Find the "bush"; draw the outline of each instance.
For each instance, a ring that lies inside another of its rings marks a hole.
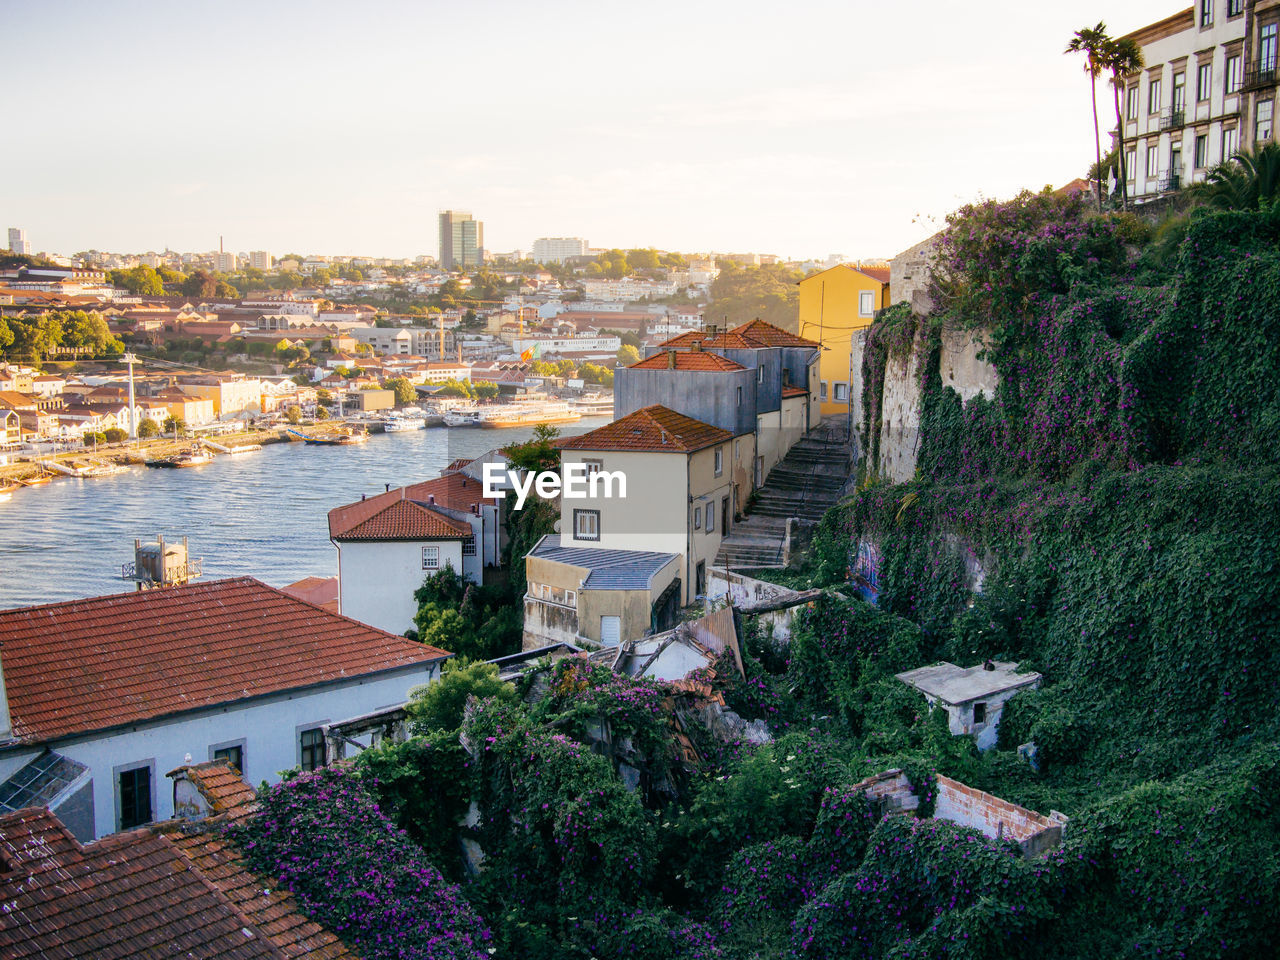
[[[118,443],[128,439],[129,434],[126,430],[116,427],[106,429],[102,434],[106,443]]]
[[[485,662],[472,662],[464,658],[455,658],[445,662],[440,679],[432,683],[412,689],[406,709],[416,733],[428,733],[434,731],[456,731],[462,724],[464,706],[470,696],[480,700],[495,698],[501,701],[509,701],[515,698],[515,688],[509,683],[499,680],[497,665]]]
[[[137,436],[141,439],[148,439],[156,437],[160,434],[160,427],[153,419],[145,418],[138,424],[137,431]]]

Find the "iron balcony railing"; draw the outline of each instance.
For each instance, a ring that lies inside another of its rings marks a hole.
[[[1162,131],[1174,129],[1181,127],[1185,124],[1185,108],[1174,108],[1162,112],[1159,119],[1159,129]]]
[[[1273,59],[1269,59],[1248,67],[1245,71],[1242,89],[1249,90],[1267,86],[1274,86],[1277,82],[1277,62]]]
[[[1180,187],[1181,174],[1175,173],[1167,173],[1160,181],[1160,191],[1163,193],[1177,191]]]

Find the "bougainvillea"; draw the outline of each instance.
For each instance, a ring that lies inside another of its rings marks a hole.
[[[368,960],[474,960],[487,957],[491,934],[455,885],[448,883],[406,836],[381,812],[351,770],[338,767],[301,775],[268,788],[259,795],[260,812],[234,829],[233,836],[254,869],[294,895],[304,913],[331,928]]]

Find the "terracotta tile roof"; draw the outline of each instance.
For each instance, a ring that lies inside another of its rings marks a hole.
[[[337,577],[313,577],[305,578],[280,589],[289,595],[322,608],[332,613],[339,613],[339,582]]]
[[[334,529],[331,520],[331,537],[336,540],[350,541],[359,540],[416,540],[464,538],[472,535],[471,527],[442,514],[419,502],[407,499],[398,499],[384,505],[375,513],[347,526]]]
[[[109,957],[115,960],[169,956],[199,957],[203,960],[282,960],[288,955],[273,943],[164,837],[147,829],[120,834],[81,847],[51,812],[29,808],[0,817],[0,857],[6,868],[0,872],[0,897],[4,904],[4,921],[0,926],[0,954],[7,959],[73,960],[89,957]]]
[[[188,764],[169,772],[166,776],[173,778],[181,776],[190,781],[209,805],[211,816],[216,816],[232,822],[243,819],[256,811],[257,807],[255,790],[230,764],[226,757],[195,764]]]
[[[238,848],[215,832],[183,830],[179,824],[166,824],[166,835],[176,849],[236,907],[259,930],[288,958],[304,957],[310,960],[354,960],[357,956],[330,931],[304,916],[292,896],[278,889],[248,868]]]
[[[499,501],[495,498],[483,498],[483,486],[480,481],[458,472],[450,472],[438,478],[400,488],[330,510],[328,516],[331,537],[335,539],[348,538],[345,532],[380,514],[389,505],[402,500],[414,501],[427,508],[433,506],[460,513],[473,513],[481,504],[496,505]]]
[[[432,661],[450,655],[443,650],[414,642],[324,610],[250,578],[237,578],[159,590],[112,595],[0,612],[0,642],[15,737],[29,741],[41,741],[165,716],[170,714]]]
[[[689,350],[691,351],[664,351],[632,365],[629,369],[659,370],[670,369],[712,372],[736,371],[746,369],[743,365],[714,353]],[[674,366],[669,362],[674,358]]]
[[[568,438],[557,445],[562,449],[636,451],[645,452],[679,452],[690,453],[733,438],[733,434],[728,431],[678,413],[660,405],[651,405],[588,433]]]
[[[890,271],[888,267],[870,266],[859,266],[852,264],[842,264],[842,266],[863,274],[882,283],[890,283]]]
[[[802,338],[784,329],[757,318],[732,329],[729,333],[738,334],[765,346],[776,347],[804,347],[816,349],[821,345],[813,341]]]
[[[808,391],[800,387],[790,385],[782,386],[781,395],[783,399],[798,397],[804,397],[808,395]]]

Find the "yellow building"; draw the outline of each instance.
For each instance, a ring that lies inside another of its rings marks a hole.
[[[819,409],[823,416],[848,414],[851,385],[857,377],[851,374],[851,356],[853,336],[871,325],[876,311],[889,306],[889,266],[862,266],[840,264],[799,281],[799,307],[798,336],[822,343],[819,371]]]

